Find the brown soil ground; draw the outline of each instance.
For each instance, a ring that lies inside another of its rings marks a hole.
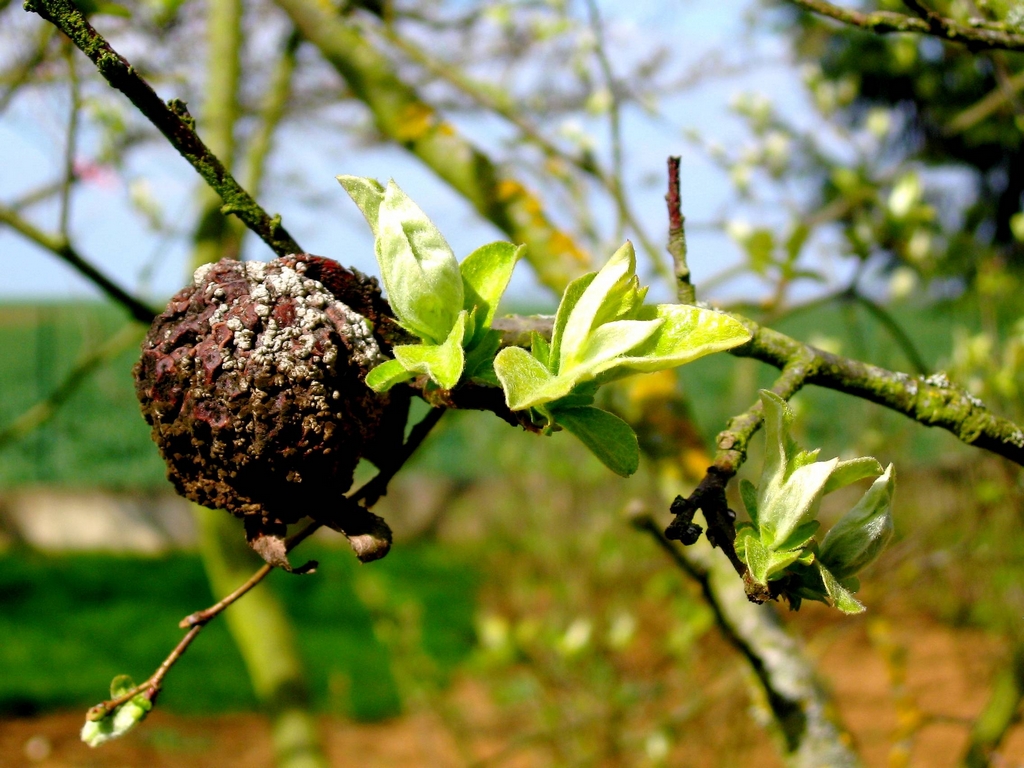
[[[899,620],[853,620],[817,628],[809,648],[867,765],[936,768],[957,765],[965,747],[971,723],[985,705],[991,679],[1004,655],[998,641],[980,631],[945,627],[922,616],[901,612]],[[271,747],[266,719],[254,713],[190,718],[157,711],[139,730],[123,740],[92,751],[78,740],[82,712],[52,714],[37,718],[0,721],[0,766],[6,768],[122,767],[272,768]],[[516,733],[478,680],[466,679],[453,686],[446,703],[459,712],[461,738],[438,715],[428,712],[414,713],[384,724],[358,724],[324,717],[320,725],[332,767],[384,768],[417,766],[462,768],[471,765],[528,768],[553,765],[551,754]],[[688,723],[691,730],[664,764],[678,766],[777,766],[781,763],[766,733],[750,723],[742,675],[735,675],[725,695]],[[1001,768],[1024,765],[1024,725],[1011,729],[992,765]],[[626,756],[614,765],[651,765],[641,755]],[[826,617],[800,612],[805,629]]]

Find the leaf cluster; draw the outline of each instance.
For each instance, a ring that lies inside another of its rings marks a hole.
[[[884,470],[875,458],[863,457],[847,460],[818,461],[818,451],[803,451],[790,436],[793,413],[784,399],[766,389],[761,391],[766,439],[765,459],[758,487],[743,479],[739,488],[751,522],[737,526],[736,552],[747,565],[752,580],[765,588],[773,584],[784,592],[795,609],[804,598],[825,602],[848,614],[863,612],[864,607],[853,595],[860,587],[854,575],[876,559],[893,535],[891,508],[896,476],[892,464]],[[817,518],[823,496],[867,477],[877,478],[860,500],[829,531],[820,543],[814,538],[821,525]]]

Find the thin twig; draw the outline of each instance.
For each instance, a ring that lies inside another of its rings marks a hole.
[[[66,238],[44,232],[12,210],[0,206],[0,224],[5,224],[37,244],[60,258],[97,286],[112,299],[126,308],[136,320],[149,325],[157,313],[142,301],[121,288],[89,261],[80,255]]]
[[[263,565],[236,589],[206,609],[192,613],[179,622],[180,628],[189,630],[149,679],[120,696],[100,703],[90,709],[87,714],[88,720],[98,720],[142,692],[152,701],[159,692],[164,678],[173,665],[177,662],[204,627],[266,578],[273,569],[271,565]],[[445,413],[445,408],[433,408],[410,432],[409,436],[394,456],[394,460],[380,470],[377,475],[346,498],[346,502],[365,511],[385,494],[388,484],[416,450]],[[285,541],[286,552],[290,552],[322,526],[323,522],[313,521]]]
[[[712,545],[721,549],[739,575],[745,576],[747,568],[735,551],[735,514],[728,507],[726,487],[746,459],[749,441],[763,423],[763,410],[760,399],[745,412],[729,420],[725,428],[716,438],[717,450],[712,466],[689,497],[677,496],[669,509],[676,517],[665,532],[666,537],[690,545],[696,542],[703,529],[693,521],[697,509],[701,510],[708,525],[707,538]],[[802,388],[810,372],[810,354],[790,361],[770,390],[787,401]],[[752,599],[762,603],[771,596],[755,589],[756,583],[745,578],[745,584],[754,591],[749,593]]]
[[[63,177],[60,194],[59,232],[61,237],[65,239],[69,238],[69,225],[71,210],[71,195],[73,186],[76,180],[76,175],[74,166],[81,106],[81,98],[80,87],[75,59],[71,52],[70,47],[66,47],[66,59],[68,70],[69,92],[69,115],[64,157]]]
[[[0,450],[14,440],[22,438],[47,422],[90,376],[96,369],[139,342],[142,332],[139,325],[131,323],[101,345],[92,351],[73,367],[64,380],[47,398],[29,408],[0,431]]]
[[[691,305],[695,303],[696,296],[687,259],[687,247],[685,231],[685,219],[681,207],[680,176],[680,156],[668,157],[668,192],[665,197],[668,209],[669,227],[667,248],[673,261],[678,303]]]
[[[27,0],[24,7],[52,23],[69,37],[76,46],[91,59],[111,86],[123,92],[220,196],[224,203],[221,213],[234,214],[278,255],[303,252],[301,248],[280,223],[280,217],[272,217],[242,188],[217,157],[209,150],[194,129],[194,121],[183,102],[175,99],[166,105],[133,66],[111,47],[69,0]]]

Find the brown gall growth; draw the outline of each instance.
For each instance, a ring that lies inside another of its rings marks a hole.
[[[381,544],[359,554],[364,561],[384,555],[391,540],[384,521],[364,511],[353,516],[341,497],[350,488],[356,463],[371,449],[383,425],[395,420],[386,411],[401,404],[373,393],[363,382],[368,371],[384,359],[390,345],[380,332],[393,322],[375,281],[323,257],[298,254],[263,263],[227,260],[198,268],[191,284],[176,294],[150,328],[134,371],[137,394],[153,436],[168,466],[168,475],[180,495],[204,506],[223,509],[244,520],[248,543],[270,563],[289,569],[284,543],[286,526],[308,516],[347,534],[351,541],[369,536]]]

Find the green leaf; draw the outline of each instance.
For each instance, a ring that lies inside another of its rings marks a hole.
[[[354,176],[343,175],[335,177],[359,208],[376,238],[378,234],[378,215],[380,206],[384,199],[385,189],[376,179]]]
[[[128,675],[117,675],[112,680],[110,686],[110,693],[111,699],[116,699],[132,690],[135,686],[133,679]]]
[[[558,355],[558,371],[562,372],[580,361],[588,338],[594,328],[600,314],[606,303],[616,306],[621,305],[621,293],[635,272],[635,255],[632,245],[628,242],[618,249],[590,283],[572,308],[561,334]]]
[[[488,329],[472,345],[466,347],[466,367],[465,374],[467,378],[481,377],[481,372],[490,371],[486,378],[493,380],[496,387],[498,382],[493,375],[493,360],[501,345],[501,335],[495,331]]]
[[[425,344],[395,346],[393,351],[397,360],[409,371],[426,374],[443,389],[453,389],[460,379],[465,365],[464,349],[462,345],[468,312],[462,311],[458,316],[453,328],[444,343],[440,345]]]
[[[839,462],[825,486],[824,494],[827,494],[867,477],[876,477],[884,473],[879,461],[872,457],[860,457],[851,460]]]
[[[765,545],[751,528],[746,528],[739,532],[737,539],[742,538],[742,545],[737,549],[747,566],[752,578],[759,583],[765,585],[774,577],[778,577],[790,566],[799,560],[805,551],[801,548],[780,551]]]
[[[471,310],[477,307],[477,332],[472,335],[471,343],[477,339],[485,329],[489,328],[501,297],[507,286],[516,263],[525,251],[525,245],[516,246],[507,242],[496,242],[481,247],[469,254],[460,265],[464,292],[464,309]]]
[[[506,402],[512,411],[521,410],[553,401],[568,394],[571,389],[571,382],[553,377],[546,367],[524,349],[517,347],[507,347],[498,353],[494,361],[495,373],[505,393]]]
[[[892,537],[894,529],[891,513],[891,508],[895,485],[895,472],[891,463],[883,474],[876,480],[854,507],[841,518],[825,537],[821,545],[819,559],[838,579],[845,579],[861,570],[876,559]]]
[[[551,355],[551,348],[547,341],[541,335],[536,332],[531,332],[531,345],[530,347],[532,355],[543,365],[548,368]]]
[[[830,571],[819,563],[818,567],[827,593],[834,607],[849,615],[865,612],[865,607],[853,597],[852,593],[844,587]]]
[[[750,332],[738,321],[723,313],[685,305],[658,305],[639,309],[635,315],[638,320],[661,321],[655,333],[619,361],[613,373],[615,378],[639,372],[652,372],[685,364],[706,355],[735,347],[750,340]]]
[[[407,329],[429,343],[438,344],[447,338],[464,304],[463,280],[453,253],[442,235],[420,208],[391,181],[388,186],[379,209],[376,249],[382,277],[391,307],[400,323]]]
[[[769,390],[760,390],[760,397],[762,405],[765,436],[765,455],[759,488],[763,488],[770,483],[772,479],[786,472],[788,457],[789,430],[792,422],[792,412],[784,399]]]
[[[591,332],[578,356],[578,363],[567,367],[564,363],[560,368],[559,375],[570,375],[579,369],[581,374],[594,375],[617,364],[617,358],[645,341],[656,332],[662,323],[658,320],[645,321],[635,320],[617,320],[600,325]]]
[[[809,520],[797,526],[789,535],[785,540],[778,542],[775,548],[781,551],[783,550],[800,549],[809,543],[814,535],[820,527],[820,521],[814,520]]]
[[[759,524],[763,540],[769,544],[785,541],[800,525],[816,516],[825,485],[839,459],[833,459],[825,462],[817,462],[800,467],[786,477],[783,472],[759,488],[758,503]]]
[[[408,369],[398,360],[389,360],[373,368],[366,376],[365,383],[374,391],[380,393],[387,392],[395,385],[413,378],[416,374]]]
[[[628,477],[637,470],[639,463],[639,449],[637,437],[629,425],[609,412],[593,407],[588,406],[553,411],[555,422],[577,437],[610,469],[621,476]]]
[[[741,479],[739,483],[739,488],[742,500],[750,518],[754,526],[758,526],[757,503],[757,489],[748,479]]]
[[[560,371],[558,364],[562,339],[567,322],[574,308],[589,286],[595,279],[598,273],[588,273],[569,283],[564,292],[556,312],[553,328],[548,367],[552,374],[556,374]]]

